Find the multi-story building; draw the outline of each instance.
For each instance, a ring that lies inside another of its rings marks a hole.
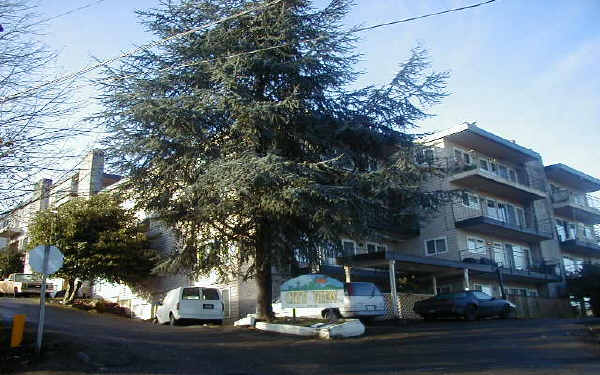
[[[600,233],[596,227],[600,222],[600,199],[588,194],[600,190],[600,180],[562,164],[555,164],[544,167],[549,182],[550,190],[550,198],[554,213],[556,233],[562,256],[562,260],[565,276],[568,277],[579,272],[584,263],[600,263]]]
[[[454,192],[454,198],[434,217],[421,224],[419,234],[381,249],[377,248],[370,254],[361,254],[355,251],[351,259],[339,260],[354,266],[376,267],[384,265],[394,268],[394,272],[412,276],[420,290],[431,293],[457,291],[468,288],[482,290],[494,296],[505,294],[555,297],[558,292],[554,285],[561,281],[560,264],[561,255],[554,231],[553,212],[542,160],[539,154],[512,141],[499,137],[471,124],[466,125],[433,135],[425,140],[426,149],[420,159],[424,163],[432,163],[446,171],[444,175],[424,182],[425,190]]]
[[[6,246],[24,252],[25,266],[24,272],[31,272],[28,260],[28,254],[24,250],[28,241],[27,230],[29,223],[37,212],[53,207],[57,207],[75,197],[88,197],[119,181],[121,177],[117,175],[104,173],[104,153],[100,150],[94,150],[87,155],[73,172],[62,178],[56,183],[49,179],[41,179],[35,186],[34,192],[31,197],[0,218],[0,237]]]

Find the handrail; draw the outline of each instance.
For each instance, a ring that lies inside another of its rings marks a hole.
[[[523,210],[522,215],[518,214],[515,208],[510,209],[507,207],[505,211],[497,209],[495,213],[490,213],[481,201],[474,205],[467,206],[461,202],[452,204],[452,208],[454,217],[457,222],[477,217],[486,217],[501,222],[503,225],[517,229],[536,233],[548,236],[552,236],[553,230],[553,224],[550,218],[540,220],[536,218],[531,208],[527,207]]]
[[[600,211],[600,198],[593,196],[589,194],[579,194],[565,189],[562,189],[552,192],[551,197],[553,203],[566,203],[598,210]]]
[[[465,263],[471,263],[487,265],[494,267],[501,267],[506,272],[513,274],[519,273],[536,274],[543,274],[553,276],[560,276],[560,270],[557,266],[560,262],[559,260],[545,259],[541,262],[531,263],[528,256],[524,252],[513,249],[513,253],[509,254],[503,249],[497,248],[488,245],[472,249],[463,249],[458,251],[458,261]]]
[[[445,169],[449,175],[453,175],[471,170],[476,170],[480,174],[503,180],[508,184],[536,189],[543,192],[546,192],[546,186],[545,177],[541,176],[534,176],[522,167],[506,166],[501,161],[493,166],[488,156],[475,152],[470,152],[470,162],[468,163],[464,160],[452,157],[440,158],[434,162],[437,166]],[[484,169],[482,164],[485,162],[486,169]]]

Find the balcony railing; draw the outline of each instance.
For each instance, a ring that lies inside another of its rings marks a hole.
[[[577,225],[573,228],[565,228],[557,225],[557,229],[559,241],[563,242],[571,240],[575,240],[580,241],[584,243],[596,246],[600,246],[600,229],[597,225],[595,226],[589,226]]]
[[[538,176],[534,176],[527,172],[524,168],[508,166],[490,161],[488,156],[474,152],[469,152],[470,158],[468,163],[463,159],[449,158],[440,164],[445,164],[446,170],[449,175],[453,175],[471,170],[475,170],[482,175],[501,180],[507,184],[515,186],[522,186],[528,188],[532,188],[544,192],[546,191],[545,177],[542,175]]]
[[[484,198],[474,204],[471,200],[468,206],[462,203],[455,203],[452,207],[455,221],[458,222],[477,217],[484,217],[495,220],[501,225],[510,229],[537,234],[544,236],[551,237],[553,232],[552,223],[550,219],[542,220],[538,220],[531,208],[522,209],[505,203],[497,203],[495,207],[487,207],[487,200]]]
[[[518,249],[514,248],[509,251],[495,246],[484,246],[476,248],[459,250],[459,261],[465,263],[469,263],[489,265],[493,267],[501,267],[510,273],[520,273],[531,274],[535,273],[553,276],[560,276],[559,260],[548,259],[540,262],[531,262],[528,250]]]
[[[552,192],[551,197],[553,203],[561,203],[597,210],[600,215],[600,199],[591,195],[587,194],[579,194],[566,190],[560,190]]]

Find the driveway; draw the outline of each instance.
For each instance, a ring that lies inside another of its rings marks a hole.
[[[291,374],[600,374],[600,345],[592,341],[584,326],[575,320],[485,320],[473,322],[447,321],[429,323],[413,322],[406,324],[385,323],[367,327],[367,335],[360,338],[332,341],[286,336],[239,328],[192,326],[182,327],[154,326],[148,323],[115,317],[49,307],[47,311],[48,342],[52,344],[44,362],[27,370],[32,374],[116,373],[121,374],[251,374],[256,375]],[[16,313],[26,313],[29,322],[37,320],[38,308],[33,300],[0,298],[0,315],[8,317]]]

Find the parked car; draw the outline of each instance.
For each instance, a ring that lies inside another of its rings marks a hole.
[[[41,289],[42,281],[38,276],[34,274],[15,273],[9,275],[9,277],[2,281],[0,281],[0,294],[8,294],[16,297],[20,295],[40,295]],[[46,295],[51,295],[54,291],[54,285],[50,283],[46,283]]]
[[[344,302],[337,307],[333,308],[296,308],[296,317],[303,317],[324,318],[331,321],[339,319],[340,317],[349,318],[353,317],[356,318],[368,319],[385,314],[385,301],[383,296],[375,284],[368,282],[353,282],[344,284]],[[280,302],[277,298],[272,305],[273,312],[279,317],[291,317],[293,313],[293,309],[289,308],[283,309]]]
[[[481,291],[464,291],[460,292],[443,294],[421,301],[415,303],[413,310],[427,321],[439,317],[463,317],[467,320],[474,320],[483,317],[487,317],[498,316],[504,318],[509,317],[514,311],[516,307],[513,303],[504,299],[493,297]]]
[[[187,321],[205,321],[218,324],[222,324],[224,315],[224,307],[218,290],[213,288],[193,287],[179,287],[168,292],[162,302],[157,309],[155,318],[157,323],[161,324],[170,323],[170,325],[176,325],[180,322]]]

